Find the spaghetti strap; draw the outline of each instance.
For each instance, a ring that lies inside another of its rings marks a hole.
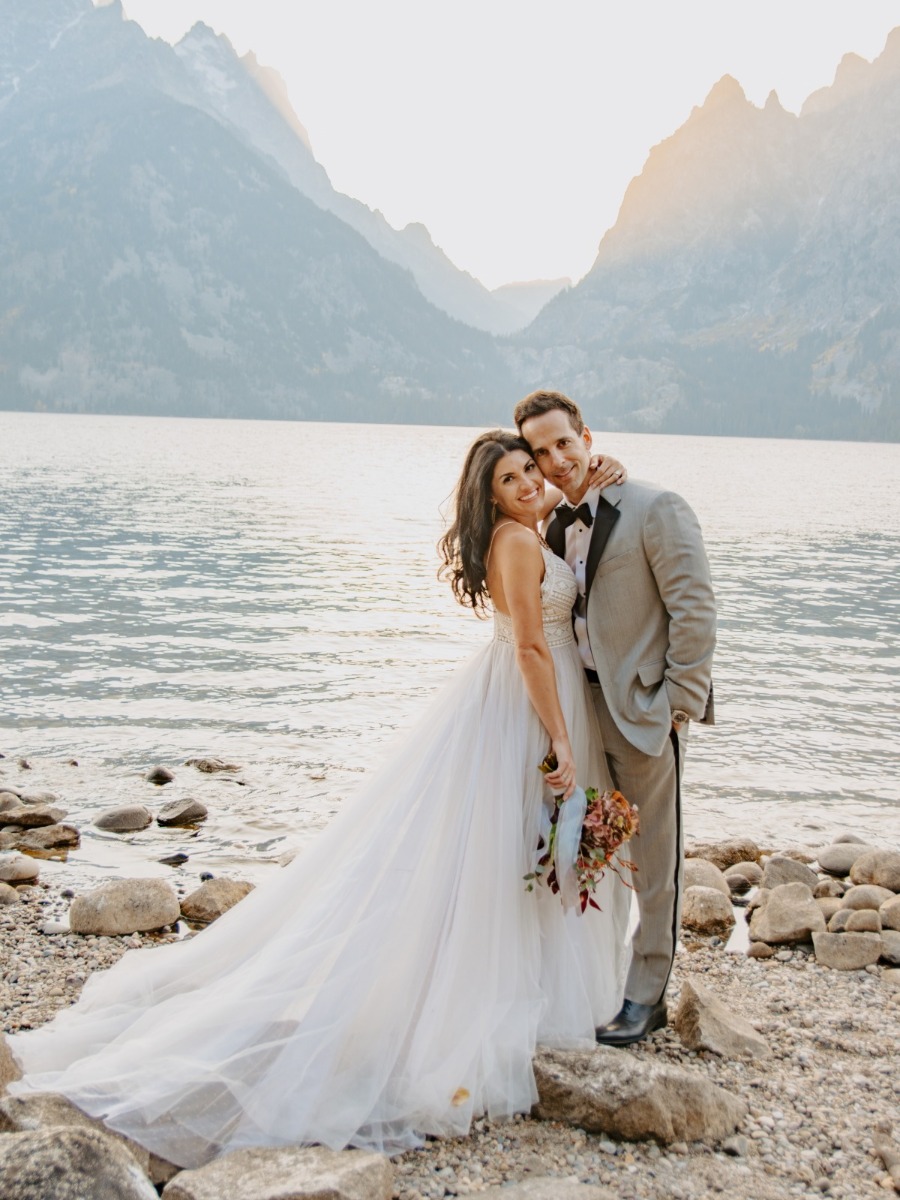
[[[484,560],[485,570],[487,570],[489,559],[493,544],[494,539],[499,529],[508,524],[517,523],[510,517],[509,519],[499,522],[495,527],[491,535],[488,547],[485,554]]]
[[[499,522],[495,527],[491,535],[488,547],[485,554],[484,562],[485,570],[487,570],[489,559],[495,536],[501,527],[508,524],[522,524],[521,522],[517,522],[512,518]],[[522,527],[534,533],[542,548],[549,550],[550,548],[548,544],[541,534],[533,530],[530,530],[528,526],[522,525]]]
[[[492,549],[494,538],[501,527],[508,524],[523,524],[520,522],[516,522],[512,517],[498,523],[493,530],[484,559],[485,576],[488,570],[490,554]],[[552,556],[552,552],[543,537],[535,531],[529,530],[534,533],[540,544],[542,551],[547,550]],[[492,597],[495,612],[510,620],[509,614],[505,614],[501,609],[497,609]],[[541,585],[543,588],[543,580],[546,576],[546,559],[545,559]],[[528,529],[528,527],[523,525],[522,527]]]

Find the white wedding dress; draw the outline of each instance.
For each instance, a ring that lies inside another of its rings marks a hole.
[[[413,728],[396,742],[387,761],[300,854],[210,927],[187,941],[127,953],[111,970],[91,977],[79,1001],[47,1025],[9,1040],[26,1073],[11,1092],[55,1091],[178,1166],[196,1166],[228,1150],[254,1145],[321,1143],[338,1149],[349,1145],[395,1152],[421,1144],[424,1135],[462,1135],[478,1113],[497,1118],[530,1109],[536,1097],[531,1061],[536,1044],[578,1045],[617,1011],[622,997],[630,891],[610,872],[596,894],[603,911],[564,912],[559,897],[539,886],[530,893],[522,877],[533,867],[542,804],[550,797],[537,767],[549,748],[547,736],[529,701],[516,662],[509,618],[495,613],[494,638],[454,675]],[[576,583],[566,564],[546,549],[542,601],[546,636],[556,665],[559,691],[582,786],[607,786],[606,768],[570,621]]]

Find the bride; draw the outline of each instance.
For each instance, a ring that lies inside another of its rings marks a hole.
[[[307,848],[213,925],[188,941],[127,953],[113,969],[90,978],[79,1001],[47,1025],[9,1039],[26,1075],[10,1092],[54,1091],[176,1165],[197,1166],[222,1153],[247,1146],[310,1143],[396,1152],[422,1144],[424,1135],[462,1136],[479,1113],[498,1118],[529,1110],[536,1098],[531,1059],[537,1043],[577,1047],[616,1013],[621,1001],[629,891],[610,873],[595,895],[603,911],[564,911],[558,896],[539,886],[529,893],[523,878],[534,866],[542,806],[576,785],[607,787],[606,766],[571,627],[576,587],[570,568],[546,548],[538,529],[554,502],[524,441],[498,429],[481,435],[470,448],[456,491],[455,521],[441,542],[443,571],[460,603],[494,610],[494,639],[462,666],[384,763]],[[552,747],[559,768],[545,779],[537,767]],[[619,465],[606,458],[596,472],[600,483]]]

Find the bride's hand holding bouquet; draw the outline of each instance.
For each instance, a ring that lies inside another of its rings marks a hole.
[[[559,894],[565,908],[578,906],[582,914],[588,906],[600,909],[593,895],[607,869],[611,868],[626,886],[632,886],[620,870],[632,873],[637,869],[633,862],[618,855],[619,848],[640,830],[638,811],[619,791],[608,789],[601,793],[595,788],[581,789],[575,785],[573,773],[568,794],[554,795],[554,810],[542,829],[535,869],[525,877],[530,891],[536,881],[542,881],[554,893]],[[539,767],[552,789],[560,785],[562,771],[552,748]]]
[[[560,800],[567,801],[572,795],[577,785],[576,771],[574,757],[567,736],[552,739],[550,751],[539,768],[545,775],[547,783]]]

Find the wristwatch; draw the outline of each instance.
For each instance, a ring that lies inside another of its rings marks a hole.
[[[686,724],[689,720],[689,715],[684,710],[676,709],[671,712],[671,717],[673,724],[677,725]]]

